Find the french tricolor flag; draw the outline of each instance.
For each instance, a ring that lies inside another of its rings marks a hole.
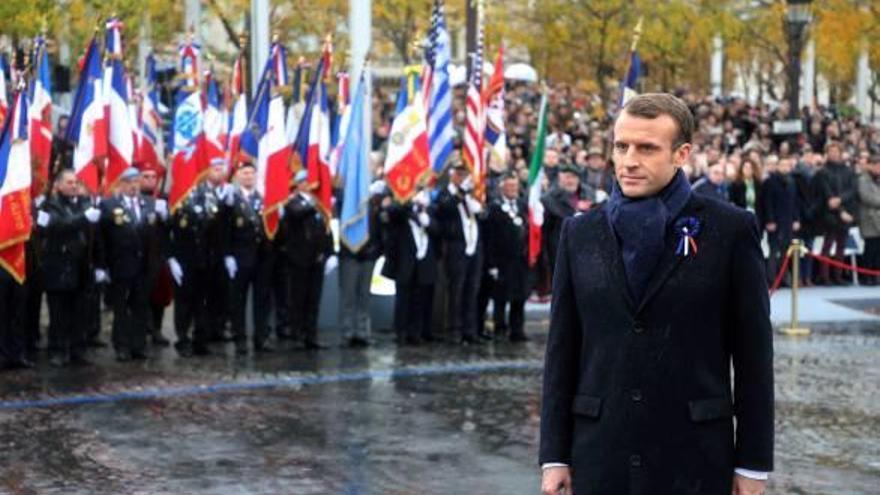
[[[265,232],[270,239],[274,239],[277,232],[280,218],[279,211],[287,200],[292,173],[290,167],[291,151],[285,131],[285,108],[282,96],[274,91],[273,57],[265,65],[251,113],[248,119],[250,125],[248,131],[242,137],[242,152],[256,158],[257,182],[257,189],[263,197],[263,216]]]
[[[108,21],[106,25],[106,53],[109,58],[104,74],[104,96],[105,112],[108,128],[108,159],[104,179],[104,194],[111,194],[120,175],[128,168],[132,166],[135,146],[134,139],[134,122],[132,122],[128,103],[129,99],[128,85],[122,58],[121,22],[114,18]]]
[[[140,137],[137,155],[138,161],[144,169],[156,171],[161,178],[165,173],[164,150],[164,141],[162,133],[162,120],[159,111],[159,100],[157,86],[157,79],[156,62],[154,57],[151,53],[146,60],[146,70],[147,78],[145,90],[142,99],[139,119]]]
[[[171,183],[169,194],[169,204],[172,212],[176,211],[196,186],[202,174],[209,166],[204,157],[205,144],[204,121],[204,109],[199,84],[198,63],[199,47],[189,40],[179,48],[179,69],[183,82],[176,93],[172,139],[172,149],[173,157],[170,171]]]
[[[330,154],[332,150],[330,135],[330,119],[325,80],[329,67],[331,46],[327,43],[313,79],[309,93],[309,100],[300,126],[295,148],[301,163],[308,172],[308,184],[317,198],[322,213],[329,217],[332,211],[332,176],[330,168]]]
[[[37,196],[44,193],[48,183],[52,143],[52,127],[51,123],[52,109],[51,86],[51,69],[45,43],[42,37],[37,37],[35,45],[35,76],[32,82],[30,95],[31,105],[29,112],[30,118],[30,134],[31,157],[35,165],[34,175],[32,185],[32,195]]]
[[[31,155],[28,134],[29,121],[28,114],[28,99],[25,91],[19,91],[15,97],[12,108],[0,134],[0,265],[9,272],[12,277],[21,284],[25,278],[25,256],[24,243],[30,238],[31,228]]]
[[[225,122],[221,105],[220,92],[216,81],[209,71],[206,76],[206,94],[204,112],[204,149],[203,156],[205,161],[209,164],[216,159],[222,159],[225,155]]]
[[[248,118],[247,96],[244,86],[242,58],[240,54],[235,63],[233,69],[231,89],[234,101],[231,113],[227,141],[227,151],[229,160],[230,172],[233,172],[237,168],[240,161],[241,147],[241,138],[246,129]]]
[[[65,138],[74,145],[73,167],[77,176],[86,186],[91,194],[97,194],[99,185],[99,160],[107,156],[107,125],[104,113],[101,55],[96,39],[93,38],[89,44],[84,55],[79,83],[76,93]]]

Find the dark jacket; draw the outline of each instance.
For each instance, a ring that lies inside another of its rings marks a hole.
[[[744,209],[748,209],[747,198],[747,188],[745,182],[741,181],[734,181],[729,185],[728,195],[730,202],[739,207]],[[764,185],[760,180],[755,180],[754,183],[755,198],[754,211],[759,220],[759,225],[762,225],[763,210],[763,206],[761,202],[762,196],[762,190]]]
[[[677,236],[673,225],[667,233],[665,250],[640,304],[635,304],[629,294],[619,247],[602,207],[568,221],[563,228],[554,280],[552,308],[544,372],[539,463],[560,462],[572,465],[574,493],[643,494],[730,494],[734,467],[765,471],[773,470],[774,403],[772,341],[768,294],[758,229],[753,216],[734,207],[693,194],[678,218],[696,217],[702,227],[695,240],[700,251],[687,257],[676,255]],[[734,368],[735,387],[731,386],[731,362]],[[734,437],[734,416],[738,429]]]
[[[272,247],[265,233],[262,216],[262,198],[255,190],[251,195],[250,199],[246,200],[241,190],[236,190],[233,194],[232,206],[227,208],[224,217],[224,240],[225,256],[234,256],[239,267],[256,267],[261,260],[269,259]]]
[[[502,198],[490,204],[486,229],[487,245],[487,257],[486,268],[498,268],[498,286],[504,299],[515,301],[523,301],[528,298],[531,289],[530,270],[528,264],[529,232],[527,203],[523,200],[517,200],[515,212]]]
[[[170,218],[168,232],[168,256],[176,259],[182,266],[184,271],[195,269],[205,270],[219,263],[225,251],[223,239],[225,228],[226,205],[203,183],[191,193]]]
[[[314,198],[306,199],[302,194],[293,194],[286,204],[284,216],[285,228],[286,253],[290,264],[299,267],[306,267],[316,264],[323,264],[329,255],[333,254],[333,240],[322,213],[317,209]]]
[[[579,188],[578,193],[572,194],[557,186],[552,188],[541,198],[544,208],[544,222],[542,228],[542,250],[548,258],[550,270],[552,270],[558,248],[558,244],[562,225],[565,219],[586,211],[591,207],[594,199],[592,190],[584,187]]]
[[[775,223],[780,234],[787,238],[792,236],[792,223],[800,221],[800,209],[797,186],[792,176],[774,172],[766,180],[762,189],[763,221],[762,228],[771,223]]]
[[[466,243],[464,233],[464,229],[459,208],[459,204],[465,204],[465,196],[460,193],[453,193],[446,187],[438,193],[436,200],[436,213],[444,246],[443,250],[446,256],[465,256]],[[479,230],[479,222],[477,222],[478,228],[478,239],[476,253],[480,253],[483,249],[483,235]],[[483,213],[471,212],[476,218]]]
[[[693,188],[694,193],[720,201],[725,202],[730,201],[729,188],[726,184],[716,185],[710,182],[707,178],[703,178],[694,183]]]
[[[817,219],[820,227],[826,231],[837,231],[846,229],[856,224],[845,224],[840,217],[840,211],[846,211],[855,218],[858,213],[858,197],[856,176],[850,167],[841,162],[828,162],[814,174],[813,182],[815,203],[817,208]],[[830,197],[841,197],[841,207],[832,210],[827,202]]]
[[[807,166],[799,163],[792,172],[792,177],[794,181],[797,193],[799,212],[801,227],[800,235],[807,237],[811,236],[817,233],[817,213],[818,209],[815,200],[815,192],[813,186],[813,178],[812,169]]]
[[[127,206],[126,200],[121,196],[114,196],[101,202],[101,232],[102,244],[100,265],[108,269],[111,281],[126,281],[157,274],[162,256],[155,251],[158,245],[156,239],[163,229],[163,222],[155,210],[155,201],[152,197],[141,195],[135,198],[139,205],[140,216],[136,218],[135,212]]]
[[[431,284],[436,281],[437,273],[437,264],[439,239],[442,231],[433,206],[429,206],[425,211],[429,216],[430,222],[426,228],[428,236],[428,245],[426,254],[422,260],[417,260],[417,249],[409,221],[418,222],[418,214],[411,203],[402,204],[394,203],[390,206],[383,209],[381,216],[386,229],[385,257],[385,263],[382,269],[382,275],[395,281],[399,284],[407,284],[416,281],[422,285]]]
[[[90,258],[95,254],[93,248],[95,240],[94,227],[85,219],[84,212],[90,205],[88,197],[66,198],[57,194],[47,199],[40,209],[50,216],[50,221],[46,228],[38,228],[40,245],[37,249],[42,253],[41,266],[47,291],[67,291],[80,289],[91,280],[89,272]]]

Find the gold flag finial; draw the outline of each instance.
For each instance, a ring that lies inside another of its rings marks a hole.
[[[643,26],[644,16],[640,16],[638,21],[633,31],[633,35],[631,47],[632,52],[636,51],[639,41],[642,35],[643,30]]]

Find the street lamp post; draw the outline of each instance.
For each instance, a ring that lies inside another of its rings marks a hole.
[[[798,118],[799,113],[800,101],[801,55],[805,42],[806,30],[812,19],[811,0],[787,0],[784,27],[789,50],[788,79],[788,89],[787,94],[789,106],[789,116],[793,119]]]

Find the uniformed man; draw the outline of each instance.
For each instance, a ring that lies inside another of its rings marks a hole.
[[[515,174],[511,173],[503,178],[500,185],[501,195],[490,205],[487,224],[488,256],[487,262],[489,274],[496,283],[497,298],[494,303],[501,307],[496,308],[496,313],[504,326],[509,329],[511,342],[520,342],[528,340],[524,331],[524,307],[531,289],[530,272],[528,261],[529,231],[527,219],[527,205],[520,195],[520,183]],[[509,316],[505,314],[505,306],[509,306]]]
[[[288,263],[290,286],[290,303],[289,307],[291,328],[294,339],[302,339],[306,349],[313,350],[327,348],[317,340],[317,323],[326,263],[333,252],[332,236],[324,216],[317,206],[317,201],[307,189],[305,171],[300,171],[295,177],[293,191],[285,207],[284,218],[286,232]]]
[[[194,355],[205,356],[211,353],[208,347],[209,337],[209,300],[217,294],[217,287],[209,284],[214,253],[219,253],[220,262],[223,267],[222,230],[222,210],[231,196],[231,187],[222,187],[218,193],[206,184],[201,184],[187,197],[172,215],[169,224],[168,264],[174,284],[174,321],[177,338],[175,348],[181,356],[188,357]],[[218,290],[224,291],[227,284],[223,284]],[[224,267],[223,276],[229,278]],[[215,241],[215,231],[220,233]]]
[[[262,197],[256,189],[256,172],[253,163],[244,163],[236,173],[237,187],[232,194],[231,206],[226,217],[226,223],[224,241],[225,250],[224,263],[232,288],[230,296],[233,336],[237,355],[246,355],[248,351],[245,325],[248,290],[253,290],[252,305],[252,315],[254,324],[253,345],[255,352],[269,352],[273,350],[268,343],[267,306],[269,286],[268,274],[263,265],[272,261],[269,259],[271,246],[265,232],[262,219],[263,207]]]
[[[211,288],[211,295],[207,300],[205,323],[210,342],[228,341],[232,338],[227,326],[230,320],[230,283],[224,264],[224,255],[222,246],[228,206],[233,188],[227,181],[229,168],[226,159],[214,159],[211,163],[206,179],[202,186],[206,210],[209,214],[205,227],[205,233],[208,269],[207,276],[207,287]]]
[[[544,223],[542,229],[542,250],[546,255],[551,273],[555,265],[555,261],[562,224],[566,218],[588,211],[595,204],[596,196],[595,190],[580,181],[580,172],[574,165],[566,164],[559,168],[558,181],[541,199],[545,209]]]
[[[438,247],[442,230],[435,217],[435,206],[431,205],[428,190],[421,190],[411,202],[402,204],[395,202],[389,197],[383,198],[383,208],[380,217],[385,225],[388,241],[386,245],[386,260],[381,274],[395,281],[394,326],[397,342],[402,345],[417,345],[435,340],[432,333],[432,305],[437,272]]]
[[[97,270],[93,273],[89,272],[89,258],[92,254],[95,240],[88,234],[88,226],[96,224],[100,221],[100,210],[93,206],[88,197],[78,195],[78,182],[73,170],[67,169],[61,171],[56,177],[54,185],[55,192],[37,212],[37,225],[40,232],[43,271],[49,311],[49,356],[51,366],[60,367],[68,364],[79,365],[89,364],[85,357],[85,320],[84,288],[93,276],[98,282],[106,279],[106,270]]]
[[[447,323],[450,335],[459,337],[463,345],[484,343],[477,335],[477,300],[481,275],[482,257],[482,243],[477,216],[482,213],[482,206],[472,195],[473,183],[469,176],[469,172],[465,165],[459,162],[451,170],[449,183],[446,189],[441,190],[437,198],[437,215],[441,226],[445,248],[445,266],[448,283]]]
[[[3,315],[0,319],[0,369],[5,370],[28,368],[33,368],[33,363],[25,357],[24,339],[22,334],[24,310],[25,287],[14,278],[4,269],[0,269],[0,315]]]
[[[159,233],[167,216],[167,205],[164,201],[140,194],[140,172],[133,167],[124,171],[120,176],[115,194],[101,203],[102,214],[103,266],[107,267],[110,280],[109,294],[113,313],[112,340],[118,362],[146,359],[146,338],[148,327],[148,299],[151,275],[157,273],[161,258],[153,249],[155,238]]]
[[[153,345],[160,347],[166,347],[171,344],[168,339],[163,336],[162,331],[165,308],[171,303],[172,297],[171,277],[167,264],[163,263],[157,263],[151,266],[152,270],[149,279],[149,288],[148,304],[149,308],[148,335]],[[141,168],[141,193],[167,203],[165,196],[160,190],[159,172],[152,168]],[[162,256],[167,246],[167,231],[163,228],[151,241],[150,252],[156,256]]]
[[[25,246],[26,256],[26,269],[27,277],[24,284],[25,295],[22,319],[23,343],[27,353],[37,352],[41,338],[40,317],[45,289],[42,273],[42,243],[40,239],[43,230],[34,228]],[[39,209],[45,202],[47,196],[41,195],[33,200],[32,209],[35,224]]]

